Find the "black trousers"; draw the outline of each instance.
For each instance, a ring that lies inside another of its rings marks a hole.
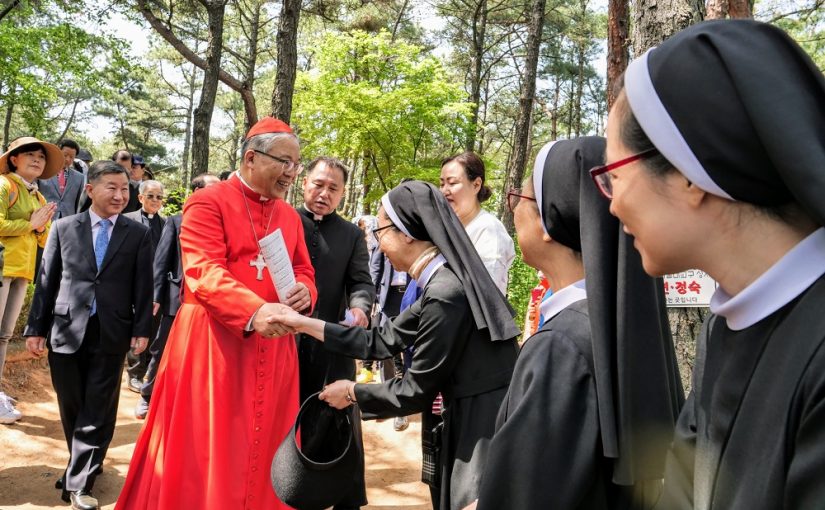
[[[110,354],[102,351],[100,343],[100,324],[97,316],[91,316],[80,350],[70,354],[62,354],[49,351],[49,360],[53,385],[56,391],[62,424],[70,456],[65,475],[64,487],[66,491],[92,490],[95,479],[95,473],[102,465],[114,433],[115,428],[124,355]]]
[[[151,397],[155,380],[165,347],[175,316],[163,315],[161,318],[157,333],[148,350],[150,358],[147,368],[146,375],[146,379],[141,389],[141,395],[145,401],[149,402]]]
[[[136,378],[142,381],[147,373],[151,357],[150,349],[146,349],[140,355],[134,355],[131,351],[127,352],[126,358],[127,360],[127,372],[130,378]],[[159,314],[153,317],[152,322],[152,327],[149,339],[150,343],[154,339],[159,328],[161,317]]]

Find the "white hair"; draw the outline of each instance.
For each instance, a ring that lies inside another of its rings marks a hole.
[[[145,180],[140,182],[139,189],[139,194],[144,195],[147,188],[155,186],[160,188],[161,192],[165,191],[164,185],[160,182],[156,180]]]

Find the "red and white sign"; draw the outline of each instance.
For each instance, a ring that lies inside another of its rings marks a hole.
[[[668,307],[708,307],[712,296],[718,286],[715,280],[706,273],[699,270],[688,270],[681,273],[663,276],[666,301]]]

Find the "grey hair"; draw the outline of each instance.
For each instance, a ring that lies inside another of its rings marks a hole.
[[[268,152],[278,141],[287,138],[291,138],[298,142],[298,138],[294,133],[278,132],[276,133],[266,133],[254,136],[244,141],[242,146],[241,155],[245,154],[249,150],[256,150],[264,152]]]
[[[139,194],[145,194],[145,189],[151,186],[156,186],[160,187],[161,191],[165,191],[164,185],[160,182],[156,180],[145,180],[140,182],[139,189]]]

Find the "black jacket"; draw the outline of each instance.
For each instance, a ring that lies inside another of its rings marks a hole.
[[[180,296],[183,274],[179,239],[182,215],[178,214],[167,219],[155,252],[154,265],[154,302],[161,304],[160,313],[167,316],[175,316],[180,306]]]
[[[149,337],[152,323],[152,250],[149,229],[121,215],[117,218],[100,271],[96,266],[89,212],[57,220],[53,225],[44,251],[33,300],[24,336],[48,336],[50,349],[57,353],[70,354],[76,352],[81,346],[90,316],[92,301],[96,300],[97,313],[101,324],[101,345],[106,353],[123,354],[129,350],[131,337]]]

